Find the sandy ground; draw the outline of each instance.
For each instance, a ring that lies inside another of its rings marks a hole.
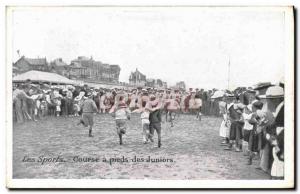
[[[126,136],[124,138],[124,145],[120,146],[118,140],[116,133],[114,119],[109,115],[97,115],[95,117],[94,138],[89,138],[87,134],[88,130],[82,126],[77,126],[78,118],[49,118],[36,122],[29,122],[21,124],[15,124],[13,131],[13,178],[61,178],[120,179],[208,179],[212,180],[217,179],[269,179],[269,175],[255,169],[258,164],[257,159],[252,166],[246,165],[247,159],[243,154],[231,151],[224,151],[220,144],[221,140],[217,133],[222,119],[214,117],[203,117],[202,121],[197,121],[193,115],[181,115],[175,122],[175,126],[171,129],[167,123],[163,123],[162,142],[162,148],[157,148],[157,136],[155,136],[155,143],[142,144],[141,125],[139,115],[132,115],[132,119],[128,123],[128,128]],[[82,158],[89,157],[99,161],[79,162],[72,160],[77,156]],[[43,164],[40,158],[47,158]],[[138,157],[140,160],[133,160]],[[50,159],[59,157],[58,159]],[[156,161],[160,159],[160,163]]]

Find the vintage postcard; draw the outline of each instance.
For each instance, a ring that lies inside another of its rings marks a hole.
[[[222,6],[163,6],[53,5],[49,6],[25,5],[7,5],[6,10],[6,76],[7,188],[186,188],[273,188],[290,189],[295,187],[294,86],[294,11],[292,6],[265,7],[261,6],[236,7]]]

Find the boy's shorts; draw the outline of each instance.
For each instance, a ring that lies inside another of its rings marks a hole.
[[[142,125],[146,124],[150,124],[150,123],[149,119],[142,119]]]
[[[93,120],[93,113],[83,113],[82,115],[82,119],[84,123],[84,125],[85,127],[90,126],[92,127],[94,123]]]
[[[126,120],[122,119],[117,119],[119,120],[116,120],[117,133],[120,134],[121,133],[125,134],[126,132]]]
[[[148,123],[144,123],[142,124],[143,130],[147,130],[146,131],[150,129],[150,124]]]

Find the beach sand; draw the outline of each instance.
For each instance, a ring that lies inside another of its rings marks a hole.
[[[13,133],[13,178],[25,178],[44,179],[48,178],[61,179],[166,179],[172,180],[179,179],[207,180],[242,179],[248,180],[253,179],[269,179],[269,175],[255,169],[258,165],[258,160],[254,160],[253,165],[247,165],[247,158],[241,152],[223,151],[224,147],[220,146],[219,127],[221,123],[221,118],[204,116],[201,121],[195,119],[194,115],[180,115],[175,122],[175,126],[171,128],[169,123],[162,123],[162,148],[157,148],[157,135],[154,136],[154,143],[143,144],[142,139],[141,121],[138,114],[134,115],[128,123],[127,133],[124,137],[124,145],[119,145],[114,119],[108,114],[103,115],[95,115],[94,138],[88,138],[88,129],[76,124],[80,117],[48,117],[36,122],[31,121],[20,124],[14,124]],[[87,158],[98,160],[97,162],[74,161],[75,156],[75,160]],[[40,162],[45,159],[44,163]]]

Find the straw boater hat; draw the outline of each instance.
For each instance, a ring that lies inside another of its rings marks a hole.
[[[82,98],[82,96],[79,96],[79,95],[75,97],[74,100],[75,101],[80,101]]]
[[[280,98],[284,97],[284,91],[282,87],[278,86],[273,86],[269,87],[266,91],[266,94],[265,95],[261,95],[258,97],[263,98]]]
[[[210,97],[213,99],[222,98],[225,94],[225,92],[221,90],[217,90],[219,91],[215,91],[214,94]]]

